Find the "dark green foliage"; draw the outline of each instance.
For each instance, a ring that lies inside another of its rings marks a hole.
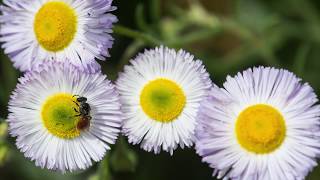
[[[114,29],[115,42],[111,52],[111,57],[105,62],[100,62],[104,71],[112,81],[117,78],[117,74],[129,60],[145,48],[151,48],[161,44],[177,49],[182,48],[190,52],[203,61],[211,75],[213,81],[218,85],[222,85],[227,74],[232,75],[249,67],[261,65],[278,67],[288,69],[295,73],[312,86],[319,96],[320,83],[320,1],[314,0],[272,0],[268,1],[258,0],[169,0],[114,0],[114,4],[119,8],[114,13],[118,16],[119,22]],[[177,150],[172,157],[167,152],[156,155],[140,150],[138,146],[128,145],[124,137],[119,140],[102,162],[83,172],[63,175],[38,168],[18,151],[14,144],[14,139],[1,137],[0,142],[0,180],[19,179],[28,180],[70,180],[74,179],[107,180],[196,180],[210,180],[212,171],[195,153],[194,149]],[[20,74],[13,67],[7,56],[1,50],[0,57],[0,118],[7,118],[7,105],[10,93],[14,88]],[[307,179],[312,180],[320,180],[320,169],[318,166]],[[1,151],[4,147],[8,149],[9,155],[5,162],[1,164]]]

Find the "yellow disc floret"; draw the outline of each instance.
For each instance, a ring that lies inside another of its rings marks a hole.
[[[72,8],[64,2],[52,1],[43,5],[36,14],[34,22],[34,31],[37,39],[40,45],[45,49],[49,51],[55,52],[60,51],[67,47],[71,42],[76,34],[77,26],[77,18],[76,14]]]
[[[281,113],[276,109],[268,105],[260,104],[248,107],[240,113],[236,122],[236,131],[237,139],[241,146],[245,149],[249,151],[254,153],[261,154],[269,153],[277,149],[282,143],[285,137],[286,132],[286,128],[284,119]]]
[[[170,122],[177,118],[180,115],[184,108],[186,103],[186,98],[184,93],[180,86],[174,82],[170,80],[162,78],[159,78],[148,83],[143,89],[140,96],[140,104],[144,112],[152,119],[162,122]]]
[[[79,107],[73,102],[77,100],[70,94],[58,93],[48,98],[44,103],[42,107],[41,114],[42,120],[44,125],[50,133],[58,137],[68,139],[77,137],[80,135],[80,131],[76,128],[80,118],[75,115],[79,114],[75,112],[74,107],[79,112]]]

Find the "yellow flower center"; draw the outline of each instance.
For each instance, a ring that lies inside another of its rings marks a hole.
[[[49,51],[56,52],[62,50],[68,46],[71,42],[76,34],[77,26],[77,18],[76,14],[72,8],[64,2],[52,1],[43,5],[37,13],[35,17],[34,24],[34,31],[37,39],[40,45],[45,49]]]
[[[80,135],[80,130],[77,129],[77,125],[80,119],[80,118],[76,116],[78,113],[73,109],[75,108],[79,112],[79,107],[75,104],[76,98],[73,98],[71,94],[59,93],[48,98],[45,102],[42,107],[41,113],[42,119],[44,125],[50,133],[60,138],[69,139],[77,137]]]
[[[177,118],[180,115],[184,108],[186,103],[186,98],[182,89],[174,82],[170,80],[162,78],[159,78],[148,83],[143,89],[140,96],[140,104],[143,110],[150,118],[160,122],[170,122]]]
[[[280,112],[271,106],[262,104],[258,104],[249,107],[242,111],[238,117],[236,124],[236,131],[237,139],[241,146],[248,151],[253,152],[258,154],[262,154],[269,153],[277,149],[282,143],[285,137],[286,133],[286,128],[284,119]]]

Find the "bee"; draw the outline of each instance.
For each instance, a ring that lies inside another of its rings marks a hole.
[[[90,125],[90,120],[93,118],[90,115],[91,108],[89,104],[87,103],[87,99],[88,98],[77,95],[72,96],[75,97],[77,97],[77,103],[76,101],[72,101],[79,107],[79,110],[78,110],[75,108],[74,107],[75,112],[80,113],[74,116],[76,117],[80,117],[80,119],[78,123],[77,124],[77,128],[78,130],[82,130],[87,129]]]

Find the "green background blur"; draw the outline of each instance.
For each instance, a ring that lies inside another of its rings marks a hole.
[[[118,16],[119,20],[114,29],[115,42],[111,52],[111,57],[105,62],[100,62],[104,72],[114,81],[118,73],[129,60],[145,48],[151,48],[161,44],[177,49],[182,48],[190,52],[203,61],[211,75],[213,81],[221,86],[228,74],[232,75],[249,67],[260,65],[279,67],[289,69],[311,85],[319,96],[320,80],[320,0],[271,0],[267,1],[259,0],[159,0],[114,0],[114,4],[119,8],[113,13]],[[197,156],[192,148],[183,150],[179,149],[171,157],[167,152],[156,155],[142,151],[138,146],[128,145],[124,137],[119,138],[116,145],[112,146],[112,150],[101,163],[96,164],[86,171],[63,175],[35,167],[34,163],[24,158],[14,145],[14,139],[6,136],[6,127],[3,123],[0,127],[0,180],[62,180],[66,179],[111,180],[200,180],[213,179],[211,176],[212,170]],[[0,123],[7,115],[7,105],[10,93],[14,88],[18,78],[22,74],[13,68],[11,63],[1,49],[0,56]],[[317,167],[307,179],[312,180],[320,180],[320,167]]]

